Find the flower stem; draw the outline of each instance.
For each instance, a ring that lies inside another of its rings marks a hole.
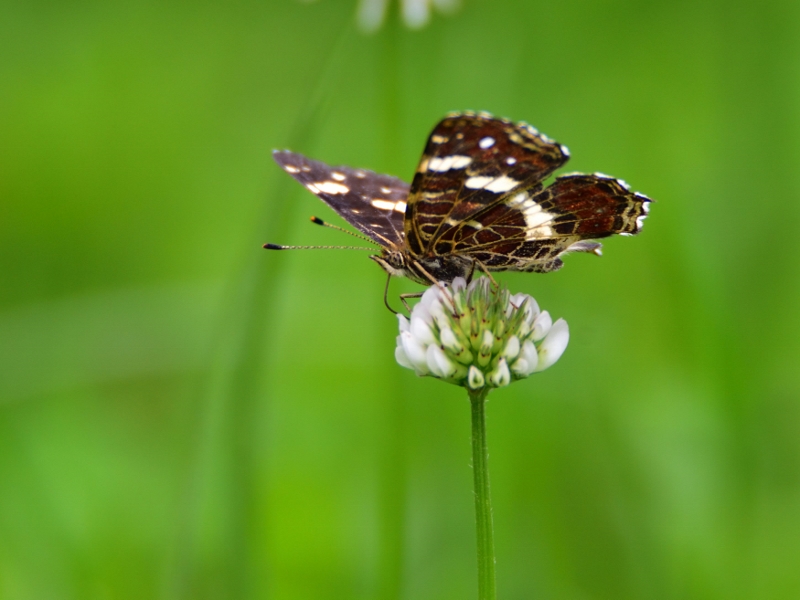
[[[472,419],[472,446],[477,535],[478,593],[479,600],[496,600],[495,561],[491,502],[488,466],[488,449],[486,440],[485,417],[485,403],[489,390],[488,386],[476,391],[469,391]]]

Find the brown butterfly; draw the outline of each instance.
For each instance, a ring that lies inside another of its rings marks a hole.
[[[542,182],[569,159],[568,150],[527,124],[496,118],[486,113],[461,112],[448,115],[431,132],[411,186],[393,176],[347,167],[334,167],[288,151],[276,151],[273,158],[285,170],[382,249],[380,254],[371,256],[389,275],[404,276],[427,286],[437,281],[451,282],[456,276],[470,279],[476,268],[485,272],[502,271],[550,272],[563,267],[561,256],[569,252],[600,253],[601,244],[594,240],[615,234],[632,235],[640,231],[651,200],[640,193],[632,192],[625,182],[602,174],[569,174],[558,177],[546,188]],[[282,249],[289,247],[266,243],[265,248]]]

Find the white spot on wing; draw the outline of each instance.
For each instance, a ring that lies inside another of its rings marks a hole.
[[[489,177],[475,176],[467,179],[464,184],[466,188],[475,189],[481,189],[495,178]]]
[[[508,157],[505,162],[509,165],[513,165],[516,164],[517,160],[513,157]]]
[[[536,239],[552,237],[553,231],[551,227],[545,224],[551,221],[554,216],[549,213],[543,212],[541,206],[532,200],[527,192],[519,192],[512,197],[508,202],[509,206],[519,209],[522,213],[526,224],[526,239]]]
[[[339,172],[334,171],[331,175],[333,179],[340,182],[345,180],[345,175]]]
[[[350,191],[349,187],[333,181],[326,181],[313,184],[309,184],[309,186],[314,185],[320,192],[329,194],[333,195],[342,194],[346,193]]]
[[[529,196],[527,192],[520,192],[513,196],[507,203],[511,206],[520,206],[524,204],[528,200]]]
[[[465,187],[472,189],[484,189],[496,193],[505,193],[516,187],[520,182],[510,177],[504,175],[496,178],[492,177],[477,176],[468,178],[465,182]]]
[[[405,213],[406,207],[406,202],[402,201],[398,201],[396,202],[383,199],[374,199],[370,202],[374,207],[383,210],[395,211]]]
[[[495,144],[495,139],[491,137],[487,136],[487,137],[482,138],[479,143],[480,148],[485,149],[487,149],[491,147]]]
[[[383,186],[380,189],[381,193],[386,194],[387,194],[391,193],[391,189],[387,187]]]
[[[485,189],[497,193],[502,193],[507,192],[516,187],[520,182],[510,177],[504,175],[497,178],[489,184],[485,186]]]
[[[296,173],[300,172],[300,169],[294,166],[290,165],[285,165],[284,167],[285,171],[286,171],[293,174]]]
[[[438,172],[445,172],[451,169],[460,169],[465,167],[473,161],[470,157],[461,155],[449,155],[451,156],[439,157],[432,157],[427,164],[427,170]]]

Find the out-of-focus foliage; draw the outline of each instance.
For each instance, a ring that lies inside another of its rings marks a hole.
[[[0,599],[462,599],[476,596],[468,405],[464,391],[416,376],[394,364],[396,320],[382,304],[383,275],[361,252],[265,252],[260,243],[351,243],[343,235],[308,224],[309,214],[339,220],[270,161],[271,148],[288,147],[328,162],[371,168],[410,178],[429,130],[446,111],[471,108],[528,121],[573,150],[569,170],[610,172],[657,200],[640,237],[608,240],[603,257],[571,256],[560,273],[501,275],[513,292],[527,292],[570,323],[571,345],[556,367],[492,394],[488,412],[500,593],[504,599],[739,599],[800,598],[800,169],[800,5],[796,2],[465,1],[456,16],[437,15],[420,32],[404,29],[395,15],[372,37],[357,32],[355,2],[25,2],[12,0],[0,8]],[[393,282],[391,295],[416,289],[411,283]]]

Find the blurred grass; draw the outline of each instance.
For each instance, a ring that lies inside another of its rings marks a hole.
[[[287,146],[318,158],[410,177],[429,128],[448,110],[474,108],[529,121],[573,150],[569,169],[613,173],[658,200],[640,238],[609,240],[604,258],[570,257],[566,269],[550,276],[505,274],[511,290],[528,292],[572,326],[571,348],[554,369],[493,395],[488,411],[500,592],[503,598],[796,598],[800,593],[800,388],[798,338],[800,187],[800,8],[793,2],[465,2],[461,12],[414,33],[393,22],[370,38],[353,28],[354,3],[114,4],[100,0],[85,4],[9,3],[0,6],[0,489],[0,598],[462,598],[475,596],[468,405],[457,389],[411,376],[392,363],[394,320],[381,304],[383,276],[361,253],[263,253],[260,243],[342,243],[338,233],[308,226],[307,215],[331,216],[324,207],[271,164],[270,149]],[[392,293],[415,290],[410,283],[392,282]]]

